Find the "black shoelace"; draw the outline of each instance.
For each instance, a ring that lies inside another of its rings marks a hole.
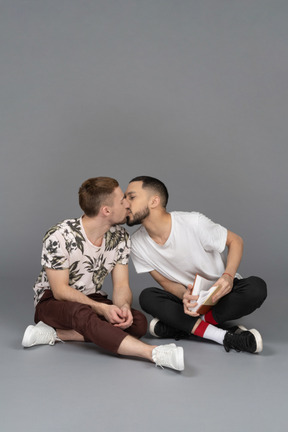
[[[244,331],[240,334],[238,334],[227,332],[224,339],[224,347],[227,352],[229,352],[231,348],[238,352],[243,351],[250,352],[252,353],[256,351],[256,343],[254,335],[250,332],[248,331]]]

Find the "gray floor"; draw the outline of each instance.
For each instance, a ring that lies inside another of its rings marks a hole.
[[[191,430],[232,432],[253,431],[281,432],[287,431],[287,356],[288,352],[285,326],[283,320],[284,313],[287,309],[287,298],[268,300],[260,310],[241,321],[249,327],[257,327],[263,335],[264,349],[260,356],[234,352],[226,353],[220,345],[187,340],[179,342],[185,349],[185,371],[181,373],[166,369],[157,368],[151,363],[137,359],[119,358],[107,354],[91,344],[69,343],[23,349],[21,343],[24,328],[32,322],[33,308],[25,290],[17,300],[13,297],[13,285],[5,284],[11,294],[1,306],[1,379],[0,430],[4,432],[24,431],[34,432],[99,430],[104,431],[182,431]],[[154,342],[152,338],[146,337],[145,341]]]

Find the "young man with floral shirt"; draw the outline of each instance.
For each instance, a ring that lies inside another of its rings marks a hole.
[[[130,253],[130,238],[125,229],[119,225],[125,222],[129,209],[129,205],[117,181],[108,177],[99,177],[86,180],[79,189],[79,204],[85,215],[77,219],[68,219],[52,227],[46,234],[43,241],[42,260],[42,270],[34,286],[35,318],[36,326],[28,325],[21,344],[26,348],[41,344],[54,345],[55,341],[83,341],[92,342],[112,353],[145,358],[161,366],[165,366],[178,370],[184,370],[183,349],[173,344],[159,346],[146,344],[138,339],[146,333],[147,321],[142,313],[131,308],[132,294],[129,286],[128,269],[128,261]],[[101,289],[104,279],[111,272],[113,288],[112,302]]]

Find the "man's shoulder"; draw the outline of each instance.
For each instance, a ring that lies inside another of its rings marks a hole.
[[[123,226],[117,225],[113,225],[105,234],[105,240],[106,244],[105,249],[108,250],[116,249],[120,243],[124,242],[125,244],[129,246],[130,242],[130,236],[129,234]]]
[[[178,221],[190,222],[194,222],[198,221],[199,217],[201,214],[201,213],[194,211],[174,211],[170,213],[172,217],[173,220]]]
[[[48,238],[54,234],[56,235],[58,234],[63,235],[63,233],[68,232],[74,231],[79,233],[81,230],[80,218],[75,218],[71,219],[67,219],[63,220],[55,225],[54,225],[48,229],[44,236],[43,241],[44,241]]]

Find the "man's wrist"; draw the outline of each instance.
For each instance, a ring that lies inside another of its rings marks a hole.
[[[131,310],[131,305],[128,303],[124,303],[121,307],[121,309],[126,308],[130,310]]]
[[[99,315],[104,316],[105,312],[108,308],[109,305],[95,301],[94,301],[92,305],[91,305],[93,310]]]
[[[231,273],[227,272],[225,272],[221,275],[225,276],[223,275],[228,275],[233,281],[234,279],[235,275],[234,277]]]

